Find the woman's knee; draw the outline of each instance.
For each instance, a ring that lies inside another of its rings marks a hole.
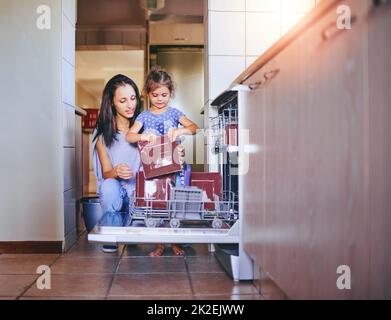
[[[119,181],[115,179],[107,179],[103,181],[103,182],[100,189],[100,195],[104,211],[118,211],[120,210],[122,205],[121,188]]]
[[[103,195],[116,194],[120,192],[120,184],[118,180],[114,179],[107,179],[103,181],[101,185],[100,191]]]

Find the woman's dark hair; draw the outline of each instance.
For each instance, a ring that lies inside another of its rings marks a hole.
[[[101,134],[107,147],[110,147],[112,143],[116,140],[116,135],[118,131],[116,124],[115,118],[116,114],[116,110],[113,102],[116,90],[122,86],[130,85],[134,89],[136,96],[137,103],[135,111],[131,120],[130,118],[129,128],[132,126],[135,120],[140,113],[141,112],[142,104],[139,91],[137,86],[134,81],[120,73],[109,80],[106,85],[103,91],[101,105],[98,119],[97,124],[97,131],[95,136],[93,139],[94,142]]]
[[[170,74],[159,66],[154,66],[150,71],[147,77],[144,89],[147,94],[148,94],[153,91],[160,86],[166,86],[169,90],[171,94],[173,94],[175,87],[174,83]]]

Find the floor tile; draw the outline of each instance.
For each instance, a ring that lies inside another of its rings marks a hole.
[[[120,259],[116,258],[109,257],[105,259],[99,258],[78,258],[65,256],[58,259],[51,268],[52,274],[90,274],[92,273],[99,274],[110,273],[108,274],[114,273],[119,260]]]
[[[285,296],[283,293],[269,293],[267,294],[262,294],[262,297],[266,300],[287,300],[286,294]]]
[[[47,255],[49,256],[41,255],[17,255],[19,256],[13,255],[12,256],[6,255],[10,257],[2,257],[0,260],[0,274],[33,274],[37,274],[37,268],[42,265],[50,266],[53,262],[57,259],[58,255]]]
[[[179,272],[186,273],[186,267],[185,262],[183,257],[138,257],[134,258],[129,257],[121,259],[119,267],[117,274],[132,273],[175,273]]]
[[[113,275],[106,275],[102,274],[98,275],[84,274],[82,275],[69,274],[65,275],[51,275],[51,289],[47,290],[39,290],[36,285],[33,286],[22,296],[27,297],[67,297],[71,296],[75,297],[82,296],[87,296],[91,297],[100,296],[105,296],[109,286],[112,276]]]
[[[142,257],[149,256],[149,253],[154,250],[155,246],[156,245],[150,244],[134,244],[130,245],[126,245],[126,246],[123,253],[123,257]]]
[[[187,274],[177,273],[175,274],[140,274],[118,275],[115,276],[109,295],[109,296],[130,295],[187,295],[191,294],[191,290]]]
[[[69,257],[86,257],[103,258],[107,258],[120,257],[124,246],[120,245],[117,252],[115,253],[106,253],[102,251],[102,245],[100,244],[89,243],[87,244],[77,244],[71,248],[68,252],[67,252],[62,256]]]
[[[257,294],[244,294],[242,295],[195,295],[195,300],[264,300],[264,299],[261,295]]]
[[[220,294],[224,295],[247,294],[258,294],[257,290],[251,281],[242,281],[236,284],[226,273],[192,273],[190,275],[191,281],[195,295],[206,294]]]
[[[213,254],[212,256],[190,257],[186,257],[185,261],[189,269],[190,274],[191,273],[221,273],[225,272]]]
[[[123,256],[149,256],[149,253],[155,249],[156,245],[154,244],[133,244],[131,245],[127,245],[124,251]],[[207,244],[194,244],[190,246],[181,246],[185,252],[185,256],[206,256],[210,255]],[[176,256],[172,250],[170,245],[166,243],[166,248],[164,252],[163,256]]]
[[[212,255],[208,248],[208,244],[192,244],[188,247],[184,247],[184,249],[187,257],[188,256],[208,256]]]
[[[88,240],[88,233],[84,232],[83,233],[79,235],[79,237],[77,241],[77,244],[86,244],[91,243]]]
[[[19,295],[28,287],[32,284],[37,277],[37,275],[0,275],[0,296],[7,297],[11,296],[15,296],[15,297]]]
[[[258,279],[254,281],[254,285],[255,285],[258,291],[261,294],[265,296],[267,295],[271,297],[285,297],[285,295],[283,291],[278,287],[274,281],[267,277],[263,277],[260,279]]]
[[[189,294],[187,295],[134,295],[114,296],[109,296],[108,295],[107,300],[149,300],[153,301],[160,300],[193,300],[193,296]]]
[[[0,262],[1,260],[1,259],[5,258],[9,259],[10,258],[32,259],[37,258],[42,258],[55,260],[54,259],[60,256],[60,254],[22,254],[18,253],[16,254],[0,254]]]
[[[64,297],[60,297],[55,296],[51,297],[22,297],[18,300],[105,300],[105,297],[103,296],[92,296],[94,297],[86,296],[77,296],[71,297],[73,296]]]

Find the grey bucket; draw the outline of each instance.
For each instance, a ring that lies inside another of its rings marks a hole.
[[[103,215],[103,211],[102,209],[99,201],[99,197],[86,197],[81,200],[83,216],[85,225],[88,233],[90,232],[99,221]]]

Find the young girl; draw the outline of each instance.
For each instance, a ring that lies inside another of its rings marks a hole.
[[[164,70],[158,67],[152,69],[147,77],[146,84],[144,89],[150,99],[151,105],[150,109],[143,112],[137,117],[134,124],[129,131],[126,137],[127,141],[131,143],[135,143],[141,141],[153,141],[158,136],[168,135],[173,142],[178,136],[185,135],[194,135],[198,127],[195,123],[188,119],[182,112],[175,108],[169,107],[169,102],[174,92],[174,84],[170,75]],[[184,127],[178,128],[179,123]],[[142,134],[138,133],[143,130]]]
[[[171,141],[175,141],[178,136],[185,135],[194,135],[198,127],[195,123],[188,119],[181,111],[169,106],[170,99],[174,92],[174,84],[170,75],[163,69],[159,67],[155,67],[150,72],[146,79],[145,90],[149,97],[151,105],[149,110],[142,112],[136,119],[133,125],[126,136],[126,140],[130,143],[135,143],[141,141],[146,141],[153,142],[159,136],[168,135]],[[150,255],[153,256],[159,256],[163,254],[165,246],[160,243]],[[172,249],[176,255],[183,255],[184,251],[178,246],[172,243]],[[184,127],[177,128],[180,123]],[[141,129],[143,133],[140,135]]]

